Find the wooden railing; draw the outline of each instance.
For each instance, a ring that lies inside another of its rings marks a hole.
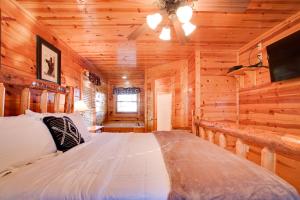
[[[31,90],[41,90],[40,100],[39,105],[41,114],[42,113],[46,113],[48,110],[48,96],[49,92],[55,93],[54,94],[54,112],[62,112],[69,113],[73,112],[74,102],[74,89],[71,87],[62,88],[60,87],[56,90],[52,88],[46,89],[45,90],[42,86],[38,87],[36,84],[22,89],[20,103],[20,114],[24,114],[26,109],[30,109],[31,95]],[[0,116],[4,116],[5,112],[5,98],[6,92],[5,87],[3,83],[0,83]]]
[[[223,148],[227,148],[227,143],[226,136],[231,136],[236,138],[235,147],[235,153],[240,156],[246,158],[247,154],[249,150],[249,144],[253,144],[262,147],[261,154],[261,166],[268,169],[274,173],[276,169],[276,153],[282,154],[297,160],[300,160],[300,137],[295,135],[281,134],[266,130],[255,129],[250,127],[240,127],[235,124],[220,123],[207,121],[204,120],[194,119],[194,128],[201,138],[206,139],[212,143],[216,144]],[[215,134],[218,134],[217,142],[215,139]]]

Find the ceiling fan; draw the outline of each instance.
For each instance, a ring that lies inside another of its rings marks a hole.
[[[171,40],[171,30],[169,24],[173,25],[177,37],[181,44],[187,43],[187,36],[191,34],[197,27],[190,22],[193,14],[193,8],[194,6],[193,1],[185,0],[157,0],[155,3],[160,10],[154,14],[148,15],[145,23],[136,29],[128,36],[128,40],[135,40],[144,32],[149,28],[155,30],[158,26],[163,20],[163,18],[168,18],[170,23],[164,26],[163,27],[159,37],[162,40]]]
[[[181,44],[185,44],[188,40],[187,36],[189,36],[197,27],[190,22],[194,11],[224,12],[245,12],[249,4],[250,0],[237,0],[239,1],[231,0],[157,0],[153,3],[156,4],[159,9],[156,13],[147,16],[146,22],[137,28],[128,36],[128,40],[135,40],[143,33],[149,28],[155,31],[158,26],[164,19],[168,19],[169,23],[163,27],[159,37],[162,40],[171,40],[171,33],[170,24],[174,27],[175,32],[178,39]]]

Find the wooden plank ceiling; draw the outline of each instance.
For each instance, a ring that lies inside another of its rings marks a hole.
[[[122,74],[127,74],[129,78],[143,78],[144,68],[170,62],[175,60],[187,58],[196,48],[206,51],[235,51],[264,32],[300,10],[300,0],[251,0],[245,12],[235,12],[231,9],[226,12],[220,11],[226,9],[224,2],[230,4],[230,0],[213,0],[216,5],[207,4],[208,0],[199,0],[199,6],[206,5],[205,9],[210,11],[200,11],[194,12],[192,23],[197,24],[197,29],[189,38],[189,42],[184,46],[180,45],[174,34],[172,36],[172,41],[166,42],[162,41],[158,38],[161,27],[155,32],[149,29],[139,37],[137,41],[128,41],[127,36],[136,28],[144,23],[147,15],[152,13],[158,10],[153,3],[154,0],[35,0],[17,0],[25,8],[50,28],[63,40],[82,56],[86,58],[96,65],[105,75],[114,78],[120,78]],[[164,24],[168,23],[168,20],[164,20]],[[215,7],[215,11],[211,10]]]

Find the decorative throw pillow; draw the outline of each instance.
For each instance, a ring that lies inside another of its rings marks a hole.
[[[44,116],[43,121],[46,125],[51,133],[56,145],[57,149],[64,152],[84,142],[84,141],[76,126],[75,126],[73,122],[70,118],[65,116],[61,117],[48,116],[50,117],[45,117]]]

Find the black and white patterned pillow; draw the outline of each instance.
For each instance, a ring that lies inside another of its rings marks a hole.
[[[60,117],[48,116],[50,117],[45,117],[43,118],[43,122],[45,123],[49,130],[55,142],[57,149],[64,152],[84,142],[83,137],[82,139],[81,135],[71,119],[65,116],[64,117]]]

